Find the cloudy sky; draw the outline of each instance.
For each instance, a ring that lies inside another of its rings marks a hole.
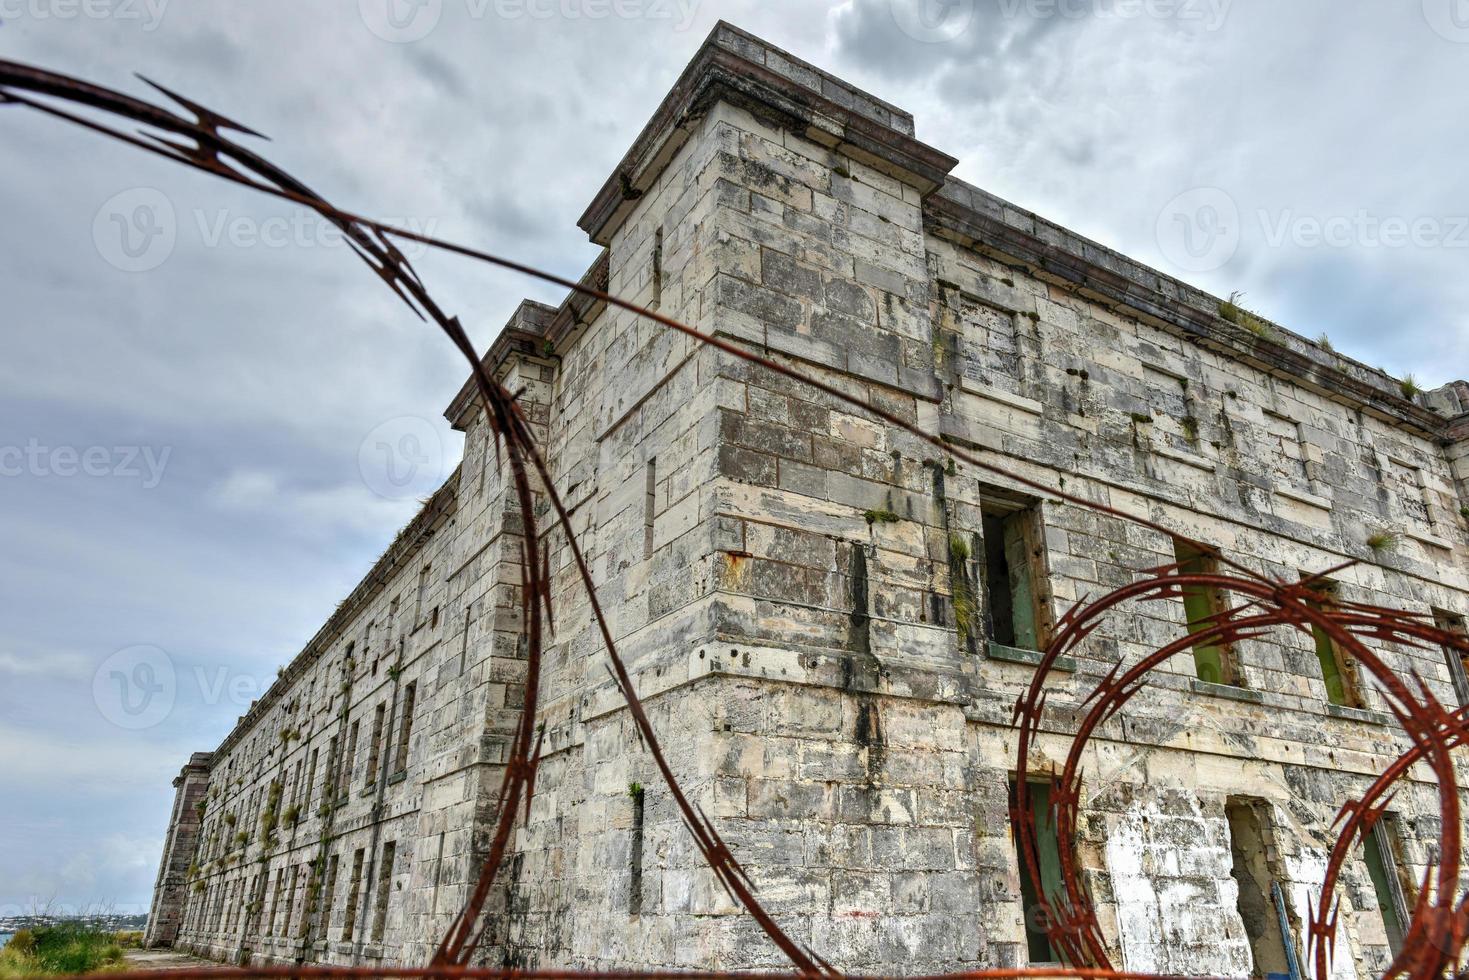
[[[1469,374],[1469,134],[1461,115],[1469,77],[1469,0],[1410,0],[1348,5],[1335,0],[763,0],[415,0],[127,0],[0,0],[0,54],[146,95],[137,71],[272,136],[267,155],[338,203],[579,276],[596,253],[573,223],[717,18],[729,19],[915,113],[920,137],[961,159],[957,175],[1221,295],[1242,289],[1248,305],[1309,337],[1327,333],[1340,350],[1431,386]],[[0,108],[0,317],[0,915],[39,900],[147,906],[171,797],[170,780],[191,751],[211,748],[344,596],[461,451],[440,414],[466,375],[449,346],[406,312],[337,244],[290,209],[15,107]],[[433,293],[486,344],[521,297],[560,298],[508,275],[429,254],[417,262]]]

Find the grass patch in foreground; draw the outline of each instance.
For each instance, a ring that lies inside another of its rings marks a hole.
[[[78,923],[63,923],[56,925],[18,931],[0,953],[0,979],[66,975],[124,970],[122,934],[93,929]]]

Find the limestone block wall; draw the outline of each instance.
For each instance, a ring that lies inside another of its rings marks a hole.
[[[783,928],[843,969],[897,974],[1032,963],[1009,798],[1017,747],[1010,713],[1053,626],[1070,607],[1178,560],[1171,536],[1024,488],[1016,475],[1149,519],[1279,580],[1358,561],[1335,575],[1339,597],[1447,616],[1469,613],[1462,425],[1400,397],[1390,379],[1283,332],[1242,336],[1203,295],[946,176],[955,161],[917,141],[908,115],[728,25],[718,27],[582,221],[605,250],[587,280],[774,359],[979,455],[1000,471],[980,470],[829,395],[615,309],[576,297],[557,307],[523,303],[487,358],[532,421],[616,642],[685,792],[713,818]],[[447,412],[465,435],[465,464],[215,754],[177,943],[220,960],[424,963],[476,878],[498,815],[495,795],[526,694],[519,558],[527,522],[468,385]],[[1241,866],[1279,885],[1299,956],[1340,808],[1407,748],[1372,684],[1344,663],[1361,696],[1334,704],[1312,636],[1281,630],[1232,645],[1224,684],[1202,679],[1192,653],[1178,654],[1082,751],[1083,797],[1074,853],[1117,967],[1196,974],[1248,974],[1262,947],[1259,901],[1241,892]],[[536,795],[493,894],[483,962],[516,966],[775,968],[782,960],[706,871],[607,673],[607,655],[569,545],[537,484],[534,515],[550,555],[557,626],[544,655],[539,718],[545,731]],[[1087,693],[1119,663],[1132,663],[1188,629],[1182,601],[1123,605],[1047,678],[1048,710],[1027,768],[1042,775],[1064,766]],[[1372,976],[1391,958],[1377,892],[1359,855],[1346,869],[1335,977]],[[1394,855],[1407,898],[1435,857],[1438,805],[1430,774],[1417,772],[1393,801]],[[1384,660],[1452,704],[1464,695],[1442,650],[1383,649]],[[994,555],[1027,572],[997,587]]]

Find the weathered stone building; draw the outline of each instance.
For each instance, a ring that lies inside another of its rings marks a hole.
[[[639,690],[687,791],[709,812],[785,928],[843,969],[906,972],[1045,963],[1051,952],[1028,919],[1007,804],[1016,742],[1010,714],[1052,626],[1070,604],[1190,555],[1168,536],[983,477],[813,391],[622,312],[573,296],[558,308],[523,303],[487,356],[531,415]],[[1167,525],[1285,580],[1359,559],[1336,583],[1341,596],[1434,613],[1449,626],[1469,611],[1469,385],[1424,394],[1268,323],[1222,317],[1220,301],[948,176],[956,161],[916,139],[911,116],[725,24],[711,35],[580,221],[604,251],[587,276],[613,292],[779,358],[1027,476]],[[466,442],[463,464],[224,742],[183,771],[150,936],[221,960],[424,963],[480,871],[522,687],[518,512],[468,383],[447,410]],[[1089,749],[1077,853],[1117,965],[1137,970],[1244,975],[1283,970],[1286,941],[1300,953],[1339,809],[1406,747],[1375,689],[1325,642],[1283,631],[1177,657]],[[628,722],[559,531],[549,533],[558,617],[543,684],[544,751],[534,804],[502,877],[487,962],[588,967],[779,967],[783,960],[704,868]],[[1386,964],[1440,829],[1433,785],[1422,774],[1392,801],[1392,818],[1346,871],[1336,975],[1373,975]],[[1175,639],[1212,594],[1121,610],[1052,676],[1047,730],[1031,769],[1043,771],[1065,757],[1076,703],[1113,665]],[[1382,655],[1451,704],[1469,699],[1462,663],[1437,651],[1389,649]],[[1271,883],[1289,911],[1282,933]]]

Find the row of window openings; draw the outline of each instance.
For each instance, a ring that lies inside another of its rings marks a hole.
[[[211,931],[233,933],[241,923],[252,933],[264,926],[264,936],[290,937],[298,886],[303,868],[306,874],[306,902],[297,933],[298,938],[306,939],[318,907],[318,889],[321,885],[314,864],[278,868],[274,873],[273,896],[269,913],[265,914],[265,899],[269,872],[261,872],[248,881],[243,878],[217,885],[211,903],[206,896],[194,907],[194,928],[204,927],[207,918]],[[396,841],[388,841],[382,847],[371,908],[373,912],[368,941],[377,942],[383,940],[391,895],[393,871],[396,857]],[[342,942],[351,941],[358,922],[358,908],[363,889],[365,848],[354,851],[343,924],[338,937]],[[339,868],[339,855],[329,857],[324,890],[325,908],[329,914],[333,907]],[[247,894],[253,895],[248,903],[243,900]]]
[[[416,682],[404,686],[402,713],[395,750],[384,756],[385,738],[390,722],[387,702],[380,703],[375,709],[363,784],[364,791],[376,787],[379,777],[386,779],[406,772],[416,697]],[[338,758],[341,736],[333,737],[330,747],[331,770],[334,775],[327,798],[341,802],[349,793],[351,772],[357,755],[360,729],[360,721],[353,720],[348,730],[344,753]]]
[[[414,630],[423,625],[435,630],[439,623],[439,605],[432,605],[425,617],[425,609],[433,583],[433,564],[427,564],[419,570],[419,584],[413,612]],[[398,611],[404,599],[396,595],[388,605],[388,633],[392,634],[392,626],[398,618]],[[372,651],[372,634],[375,621],[370,621],[363,628],[363,653]],[[261,736],[250,741],[251,748],[244,754],[253,761],[264,757],[259,748]],[[345,653],[345,660],[352,661],[357,653],[357,644],[350,642]],[[307,705],[311,702],[316,691],[316,680],[312,679],[307,690]],[[378,658],[372,658],[372,676],[378,676]],[[403,642],[398,640],[398,654],[403,655]],[[231,768],[236,764],[231,760]]]
[[[414,619],[415,628],[426,625],[431,629],[437,627],[440,619],[440,606],[431,606],[426,617],[424,613],[432,583],[432,565],[426,565],[419,571]],[[257,736],[252,739],[243,755],[246,766],[264,761],[265,753],[262,746],[268,743],[264,736]],[[394,596],[390,602],[387,620],[389,632],[396,620],[402,597]],[[368,622],[365,626],[362,641],[362,650],[370,653],[372,632],[376,623]],[[345,658],[350,661],[355,657],[357,646],[356,641],[347,643]],[[314,678],[308,686],[307,703],[313,701],[316,682]],[[226,770],[226,777],[232,777],[237,760],[231,759]],[[378,661],[375,657],[371,664],[371,675],[376,676],[378,672]],[[400,639],[399,651],[400,659],[403,647]],[[262,726],[270,730],[271,726]]]
[[[432,565],[426,565],[420,570],[414,620],[416,624],[437,628],[440,610],[438,606],[432,606],[426,621],[422,614],[432,582]],[[399,739],[399,755],[401,759],[394,772],[401,772],[406,766],[406,751],[411,719],[415,685],[409,684],[405,690],[404,726]],[[328,799],[345,794],[347,775],[340,773],[329,790]],[[309,810],[310,804],[309,792],[314,780],[317,758],[315,750],[311,754],[310,775],[307,780],[308,797],[301,808]],[[400,607],[400,597],[395,596],[390,603],[388,615],[389,631],[395,621]],[[376,768],[378,735],[374,735],[374,755],[368,767],[368,785],[372,784],[372,774]],[[374,623],[369,622],[364,629],[363,650],[369,650]],[[346,757],[348,765],[355,759],[356,727],[354,723],[351,739],[352,748]],[[247,758],[265,757],[254,748],[262,737],[256,736],[246,754]],[[336,771],[338,743],[334,738],[331,749],[332,771]],[[354,656],[357,645],[353,642],[346,646],[345,657],[349,662]],[[231,760],[226,770],[226,783],[232,782],[235,760]],[[259,808],[259,791],[248,809],[256,813]],[[298,763],[295,784],[299,790],[300,763]],[[376,675],[378,664],[376,658],[372,664],[371,674]],[[248,840],[252,833],[248,825],[244,831]],[[465,621],[466,631],[471,619],[467,611]],[[308,691],[314,692],[315,684],[313,680]],[[292,801],[296,800],[299,794],[293,790]],[[380,720],[383,709],[380,705],[378,711]],[[401,659],[402,643],[400,639],[399,653]],[[461,653],[461,671],[463,666],[463,657]],[[308,703],[312,696],[308,692]]]
[[[1280,869],[1274,866],[1278,854],[1264,801],[1231,798],[1225,809],[1231,840],[1232,875],[1237,885],[1238,911],[1246,927],[1257,976],[1287,973],[1292,953],[1287,951],[1282,919],[1288,923],[1294,912],[1284,908]],[[1059,841],[1049,782],[1028,783],[1027,805],[1033,825],[1034,866],[1038,872],[1038,882],[1022,849],[1022,838],[1013,823],[1019,813],[1017,787],[1013,778],[1009,784],[1012,838],[1020,874],[1021,896],[1027,951],[1031,964],[1056,964],[1062,960],[1047,931],[1046,907],[1056,908],[1065,894]],[[1393,955],[1400,951],[1407,915],[1406,886],[1400,870],[1401,839],[1394,818],[1390,815],[1379,821],[1367,838],[1363,855]],[[629,850],[628,913],[635,917],[643,912],[644,792],[640,786],[632,791],[631,842]]]
[[[1226,806],[1231,852],[1231,876],[1237,884],[1237,906],[1251,949],[1254,977],[1293,976],[1301,972],[1291,964],[1301,962],[1295,911],[1286,906],[1276,844],[1268,815],[1268,805],[1259,800],[1231,798]],[[1057,909],[1066,895],[1061,863],[1061,853],[1049,782],[1028,783],[1026,799],[1035,830],[1033,859],[1040,878],[1036,881],[1022,848],[1022,838],[1013,823],[1018,812],[1016,786],[1013,778],[1009,785],[1015,855],[1019,867],[1026,945],[1031,964],[1060,964],[1064,959],[1053,945],[1047,927],[1047,908]],[[1402,840],[1394,815],[1385,815],[1367,836],[1362,854],[1392,955],[1400,954],[1410,907],[1408,898],[1413,884],[1403,875]]]
[[[387,724],[387,703],[379,704],[375,710],[372,739],[367,762],[364,789],[372,789],[376,784],[382,762],[382,778],[394,778],[406,771],[410,746],[416,697],[416,681],[403,687],[402,717],[394,750],[387,758],[383,758],[384,737]],[[346,754],[339,757],[340,736],[333,736],[329,748],[329,776],[324,795],[327,803],[344,801],[350,786],[350,773],[357,751],[359,723],[354,721],[348,730]],[[310,811],[318,761],[318,750],[313,749],[306,761],[303,799],[303,764],[298,760],[291,782],[292,787],[286,808],[295,808],[298,820]],[[253,827],[259,820],[264,791],[258,790],[251,797],[251,803],[246,809],[253,817],[239,832],[245,836],[235,841],[219,839],[216,823],[210,851],[212,857],[226,851],[236,842],[246,843],[253,838]]]
[[[985,598],[984,622],[989,640],[1001,646],[1030,650],[1041,649],[1045,606],[1041,595],[1043,539],[1037,509],[1033,507],[1012,511],[984,510],[982,517]],[[1326,631],[1313,625],[1312,634],[1329,703],[1357,709],[1367,707],[1356,666]],[[1242,688],[1244,679],[1230,644],[1202,640],[1192,651],[1199,681]],[[1228,609],[1223,591],[1207,585],[1186,585],[1181,591],[1188,632],[1200,633],[1215,625],[1214,617]],[[1212,575],[1218,572],[1215,557],[1178,538],[1174,540],[1175,561],[1181,575]],[[1459,649],[1444,647],[1446,662],[1461,704],[1469,704],[1469,661]],[[1434,609],[1435,624],[1446,631],[1469,636],[1463,616]],[[1338,588],[1335,583],[1321,578],[1314,587],[1328,601]]]

